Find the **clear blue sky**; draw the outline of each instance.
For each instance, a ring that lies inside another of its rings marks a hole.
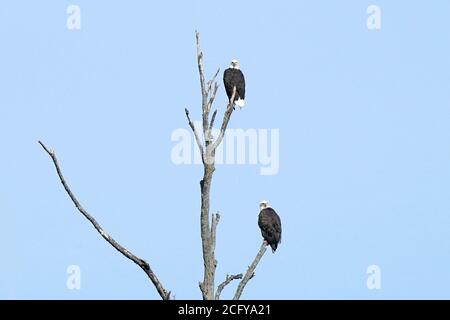
[[[170,138],[175,129],[187,127],[183,109],[188,105],[194,118],[199,119],[200,97],[195,57],[194,30],[201,32],[207,74],[227,67],[231,58],[238,58],[247,80],[246,108],[233,114],[229,128],[255,128],[280,129],[279,173],[268,176],[261,175],[257,165],[218,165],[213,182],[211,209],[222,212],[217,245],[217,282],[227,274],[243,272],[256,253],[262,237],[256,224],[259,200],[268,199],[283,220],[283,240],[276,254],[266,253],[242,298],[292,299],[335,298],[341,299],[450,298],[450,63],[449,2],[371,1],[326,2],[322,1],[133,1],[4,1],[0,8],[0,144],[0,241],[2,249],[0,268],[0,298],[117,299],[156,299],[160,298],[143,272],[109,246],[77,212],[60,185],[49,158],[37,144],[39,138],[56,151],[69,184],[85,206],[119,242],[149,262],[165,286],[180,299],[200,299],[198,281],[203,277],[199,231],[199,183],[202,171],[201,165],[173,165],[170,155],[175,144]],[[81,30],[71,31],[66,28],[67,6],[74,3],[81,7]],[[382,30],[367,30],[367,8],[371,3],[381,6]],[[374,263],[382,269],[381,290],[368,290],[366,268]],[[81,267],[81,290],[68,290],[66,269],[70,264]],[[216,106],[222,110],[227,98],[220,87]],[[223,293],[224,299],[232,295],[230,286]]]

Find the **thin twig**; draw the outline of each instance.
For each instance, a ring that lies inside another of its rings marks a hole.
[[[198,132],[194,124],[190,118],[189,113],[189,111],[186,107],[185,109],[185,113],[188,120],[188,123],[194,134],[195,138],[196,141],[200,151],[202,159],[204,159],[204,152],[202,140],[201,140]]]
[[[211,131],[213,127],[217,113],[217,109],[215,109],[212,116],[209,128],[209,131]]]
[[[216,78],[220,71],[220,68],[218,68],[218,69],[214,75],[211,79],[211,80],[208,81],[208,86],[207,93],[209,94],[211,92],[212,84],[215,83]]]
[[[220,70],[220,68],[218,68],[218,69],[210,81],[208,81],[207,97],[210,97],[206,108],[206,113],[209,117],[209,114],[212,104],[214,100],[219,86],[218,85],[216,81],[215,81]],[[212,87],[212,85],[214,82],[214,89]],[[211,91],[212,89],[213,89],[213,91]]]
[[[203,53],[201,49],[200,40],[200,34],[196,30],[196,38],[197,56],[197,60],[200,80],[202,99],[202,119],[203,131],[205,140],[205,144],[207,144],[207,138],[206,134],[208,129],[208,113],[209,115],[208,106],[208,92],[205,85],[205,79],[203,63]]]
[[[210,96],[207,107],[207,112],[209,116],[209,114],[210,110],[213,103],[215,99],[218,89],[219,86],[218,86],[217,82],[215,82],[214,89]]]
[[[162,299],[166,300],[170,300],[170,292],[166,291],[159,280],[151,269],[149,263],[144,260],[139,258],[115,241],[100,225],[82,206],[69,187],[64,178],[60,168],[54,151],[47,148],[42,141],[37,141],[51,158],[55,167],[58,176],[62,185],[77,209],[94,227],[101,236],[118,251],[127,258],[129,259],[139,266],[147,275],[157,290]]]
[[[238,286],[235,294],[233,298],[233,300],[239,300],[242,293],[246,285],[251,278],[253,278],[254,274],[254,270],[255,270],[260,260],[266,251],[267,247],[265,246],[267,246],[265,241],[263,241],[257,255],[252,263],[248,268],[246,273],[244,277],[240,282]]]
[[[211,132],[212,129],[214,124],[215,118],[217,114],[217,108],[213,113],[211,120],[209,124],[209,128],[207,128],[207,132],[205,132],[205,144],[207,148],[208,148],[213,138]],[[208,120],[211,107],[215,99],[218,88],[217,82],[216,84],[215,82],[214,90],[212,93],[208,102],[207,109],[206,119]]]
[[[236,275],[227,275],[225,280],[218,286],[215,297],[215,300],[219,300],[220,298],[221,293],[223,290],[225,286],[226,286],[234,280],[238,279],[242,279],[243,275],[242,274],[238,274]]]

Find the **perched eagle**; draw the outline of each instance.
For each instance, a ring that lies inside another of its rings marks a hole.
[[[229,68],[224,71],[223,79],[226,92],[229,100],[231,100],[233,93],[234,87],[236,87],[236,92],[235,96],[234,103],[241,108],[244,107],[245,91],[245,79],[243,74],[239,67],[238,61],[235,59],[233,59]]]
[[[281,235],[282,231],[280,218],[276,212],[269,206],[268,202],[264,200],[260,204],[260,211],[258,219],[258,224],[261,230],[262,235],[267,244],[271,246],[273,254],[276,251],[277,247],[281,240]]]

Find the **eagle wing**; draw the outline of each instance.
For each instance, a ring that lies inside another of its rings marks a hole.
[[[245,99],[245,78],[241,70],[237,69],[235,75],[236,79],[236,83],[238,83],[237,90],[237,92],[239,96],[241,99]]]
[[[233,94],[233,89],[235,85],[236,87],[236,91],[235,100],[239,99],[237,98],[245,99],[245,79],[243,74],[241,70],[228,68],[224,72],[223,79],[226,92],[229,99],[231,99],[231,98]]]
[[[223,78],[224,86],[228,97],[230,100],[233,92],[232,77],[232,73],[231,69],[226,69],[224,72]]]

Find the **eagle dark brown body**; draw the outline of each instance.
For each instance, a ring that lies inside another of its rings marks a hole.
[[[266,207],[261,210],[259,214],[258,220],[258,224],[261,230],[261,233],[264,239],[271,247],[274,254],[281,240],[281,235],[282,231],[280,218],[276,212],[271,207]]]

